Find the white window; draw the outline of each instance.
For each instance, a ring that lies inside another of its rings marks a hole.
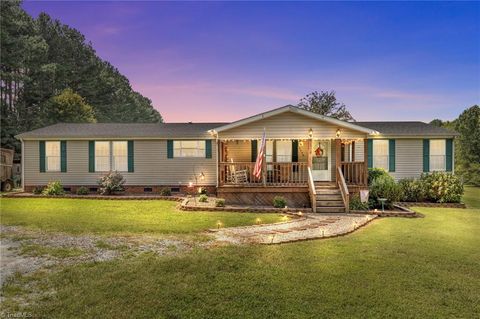
[[[291,162],[292,160],[292,142],[290,141],[277,141],[276,144],[276,161],[279,162]]]
[[[118,171],[128,171],[128,151],[127,141],[113,141],[112,144],[112,169]]]
[[[95,171],[101,172],[110,171],[110,142],[108,141],[96,141],[95,144]]]
[[[266,146],[265,159],[267,163],[269,163],[274,162],[273,155],[273,151],[274,147],[273,145],[273,141],[269,140],[271,141],[266,141]],[[273,170],[273,165],[267,165],[267,170],[269,171]],[[257,145],[260,145],[261,141],[257,142],[260,143]]]
[[[443,139],[433,139],[431,140],[430,141],[430,171],[445,171],[446,161],[446,141]]]
[[[389,144],[388,140],[373,140],[373,166],[376,168],[382,168],[388,171],[389,167]]]
[[[174,141],[174,157],[206,157],[205,146],[205,140],[190,140],[188,141]]]
[[[58,141],[46,141],[45,144],[45,148],[46,152],[45,155],[46,171],[60,171],[60,164],[61,160],[60,149],[60,142]]]

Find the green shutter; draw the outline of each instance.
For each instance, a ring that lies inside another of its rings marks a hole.
[[[45,141],[39,141],[39,168],[40,172],[44,172],[46,171],[45,158]]]
[[[60,142],[61,160],[61,172],[67,172],[67,143],[66,141],[62,141]]]
[[[298,140],[292,140],[292,162],[298,162]]]
[[[174,157],[174,147],[173,143],[174,144],[173,140],[167,140],[167,158],[169,158],[170,159]]]
[[[389,142],[389,172],[395,172],[395,168],[396,164],[395,162],[396,156],[395,139],[390,139]]]
[[[212,158],[212,140],[206,140],[205,142],[206,158]]]
[[[133,140],[129,140],[127,143],[128,164],[128,172],[134,172],[134,142]]]
[[[88,155],[89,161],[89,172],[95,172],[95,141],[89,141],[89,157]]]
[[[258,141],[256,140],[251,140],[251,162],[256,162],[257,154],[258,151],[257,146]]]
[[[369,139],[367,141],[368,152],[367,157],[368,164],[368,168],[373,168],[373,140]]]
[[[446,139],[446,171],[451,172],[453,167],[453,139]]]
[[[428,139],[424,139],[423,142],[423,172],[429,172],[430,170],[429,162],[430,152],[430,144]]]

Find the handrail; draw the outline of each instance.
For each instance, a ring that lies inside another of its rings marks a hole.
[[[338,168],[337,177],[338,175],[337,183],[340,189],[342,196],[343,201],[345,206],[345,212],[348,213],[349,211],[349,194],[348,190],[344,177],[342,170],[339,166]]]
[[[312,167],[308,167],[308,177],[309,193],[311,202],[312,210],[313,213],[316,213],[316,192],[315,185],[313,179],[311,168]]]

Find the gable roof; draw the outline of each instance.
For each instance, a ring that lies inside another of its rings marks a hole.
[[[287,112],[291,112],[299,114],[311,118],[326,122],[354,130],[370,134],[377,134],[378,132],[369,128],[364,127],[360,126],[355,123],[343,121],[304,110],[292,105],[288,105],[278,108],[265,112],[249,117],[224,125],[213,129],[214,132],[220,132],[224,131],[247,124],[263,119],[280,114]]]
[[[20,139],[37,138],[63,138],[75,139],[96,138],[184,138],[188,139],[203,138],[212,138],[209,130],[227,123],[60,123],[19,134],[15,137]]]
[[[413,136],[437,136],[441,137],[450,136],[458,136],[460,133],[430,124],[419,121],[382,121],[380,122],[356,122],[356,124],[361,126],[370,128],[379,132],[380,135],[395,136],[406,136],[404,137]]]

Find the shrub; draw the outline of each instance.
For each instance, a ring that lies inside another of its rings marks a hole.
[[[218,199],[216,199],[215,204],[216,207],[225,207],[225,200],[220,198]]]
[[[32,189],[33,194],[38,194],[36,195],[42,194],[42,193],[44,189],[43,187],[34,187],[33,191]]]
[[[401,200],[408,202],[420,202],[425,200],[425,188],[424,184],[422,180],[408,179],[403,179],[398,182],[399,188],[400,186],[402,196]]]
[[[273,206],[277,208],[284,208],[287,204],[287,203],[284,197],[280,196],[275,196],[273,200]]]
[[[422,174],[421,180],[424,186],[426,198],[430,201],[441,203],[449,203],[453,202],[456,203],[460,202],[464,191],[463,183],[461,181],[457,176],[450,173],[440,172],[434,172],[427,174]]]
[[[162,188],[160,191],[160,195],[165,196],[171,196],[171,189],[169,188]]]
[[[45,189],[43,189],[42,194],[45,195],[62,195],[65,193],[62,184],[58,181],[53,181],[48,183]]]
[[[390,176],[386,170],[382,168],[369,168],[368,171],[368,185],[370,185],[373,181],[376,178],[382,176]]]
[[[99,193],[103,195],[107,195],[114,194],[114,193],[124,191],[124,189],[123,185],[124,185],[126,181],[122,175],[116,171],[112,172],[110,172],[106,175],[101,178],[98,182],[99,186]]]
[[[207,195],[207,189],[202,187],[200,187],[199,190],[199,194],[202,194]]]
[[[368,203],[365,203],[361,202],[360,196],[357,194],[354,195],[350,197],[349,206],[350,210],[368,210]]]
[[[373,207],[378,208],[382,206],[378,198],[386,198],[385,206],[388,208],[392,207],[394,202],[395,202],[402,198],[401,190],[398,184],[396,184],[394,180],[389,174],[376,177],[371,183],[369,187],[370,193],[369,205]]]
[[[208,200],[208,196],[204,194],[203,194],[199,196],[199,202],[207,202]]]
[[[88,195],[89,193],[89,189],[86,187],[83,186],[81,187],[76,190],[76,194],[79,195]]]

